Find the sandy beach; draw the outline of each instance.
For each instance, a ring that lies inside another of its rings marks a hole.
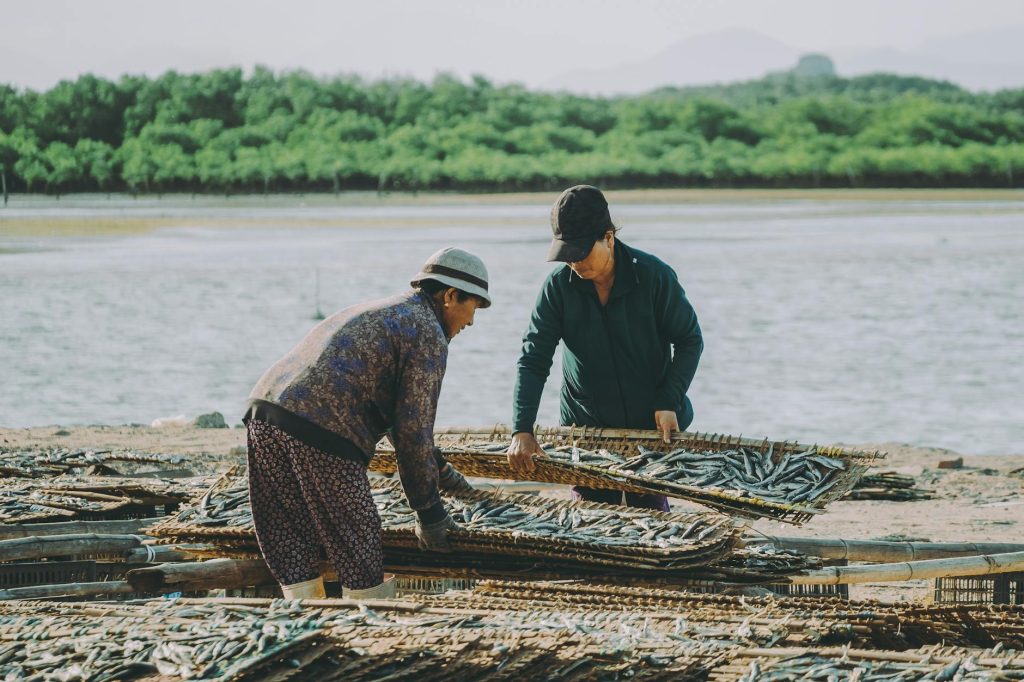
[[[827,511],[800,527],[769,521],[753,522],[752,531],[778,536],[796,536],[858,540],[897,540],[943,542],[1023,542],[1024,490],[1024,455],[974,456],[943,449],[896,443],[841,444],[848,448],[886,452],[887,458],[878,469],[914,476],[918,487],[933,491],[933,499],[909,502],[881,501],[843,501],[832,504]],[[187,455],[196,473],[222,471],[244,460],[245,434],[244,428],[202,429],[190,426],[132,426],[41,427],[20,429],[0,428],[0,446],[6,449],[35,448],[64,448],[145,452]],[[931,594],[931,581],[922,580],[900,583],[851,585],[850,598],[895,601],[927,601]],[[544,486],[541,494],[559,497],[568,496],[565,486]],[[939,462],[963,457],[962,469],[939,469]],[[690,503],[675,501],[674,506],[685,507]]]

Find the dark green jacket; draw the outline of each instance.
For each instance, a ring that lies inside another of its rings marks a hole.
[[[615,241],[615,281],[606,307],[600,305],[594,284],[577,276],[566,264],[554,270],[544,283],[523,340],[514,394],[514,431],[533,431],[542,392],[559,340],[564,342],[560,419],[562,425],[653,429],[655,410],[676,410],[681,428],[686,428],[692,420],[692,408],[686,396],[704,346],[697,318],[672,268],[656,257]]]

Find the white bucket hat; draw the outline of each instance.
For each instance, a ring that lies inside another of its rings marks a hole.
[[[491,301],[488,291],[488,273],[486,267],[480,258],[464,250],[453,247],[447,247],[438,251],[430,257],[411,281],[412,286],[424,280],[434,280],[469,294],[477,296],[484,301],[483,308],[490,307]]]

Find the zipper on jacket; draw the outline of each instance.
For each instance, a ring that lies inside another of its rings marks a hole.
[[[610,326],[608,316],[607,305],[601,305],[598,298],[598,304],[601,311],[602,318],[609,346],[611,359],[615,376],[615,380],[623,410],[623,415],[625,424],[629,425],[628,407],[625,398],[620,379]]]

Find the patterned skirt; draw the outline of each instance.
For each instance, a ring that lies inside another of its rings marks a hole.
[[[366,468],[362,463],[342,459],[303,443],[277,427],[255,419],[248,422],[248,461],[250,497],[256,534],[261,550],[274,577],[283,586],[311,580],[321,575],[321,563],[324,556],[333,564],[344,588],[367,589],[383,582],[383,560],[380,519],[373,500]]]

